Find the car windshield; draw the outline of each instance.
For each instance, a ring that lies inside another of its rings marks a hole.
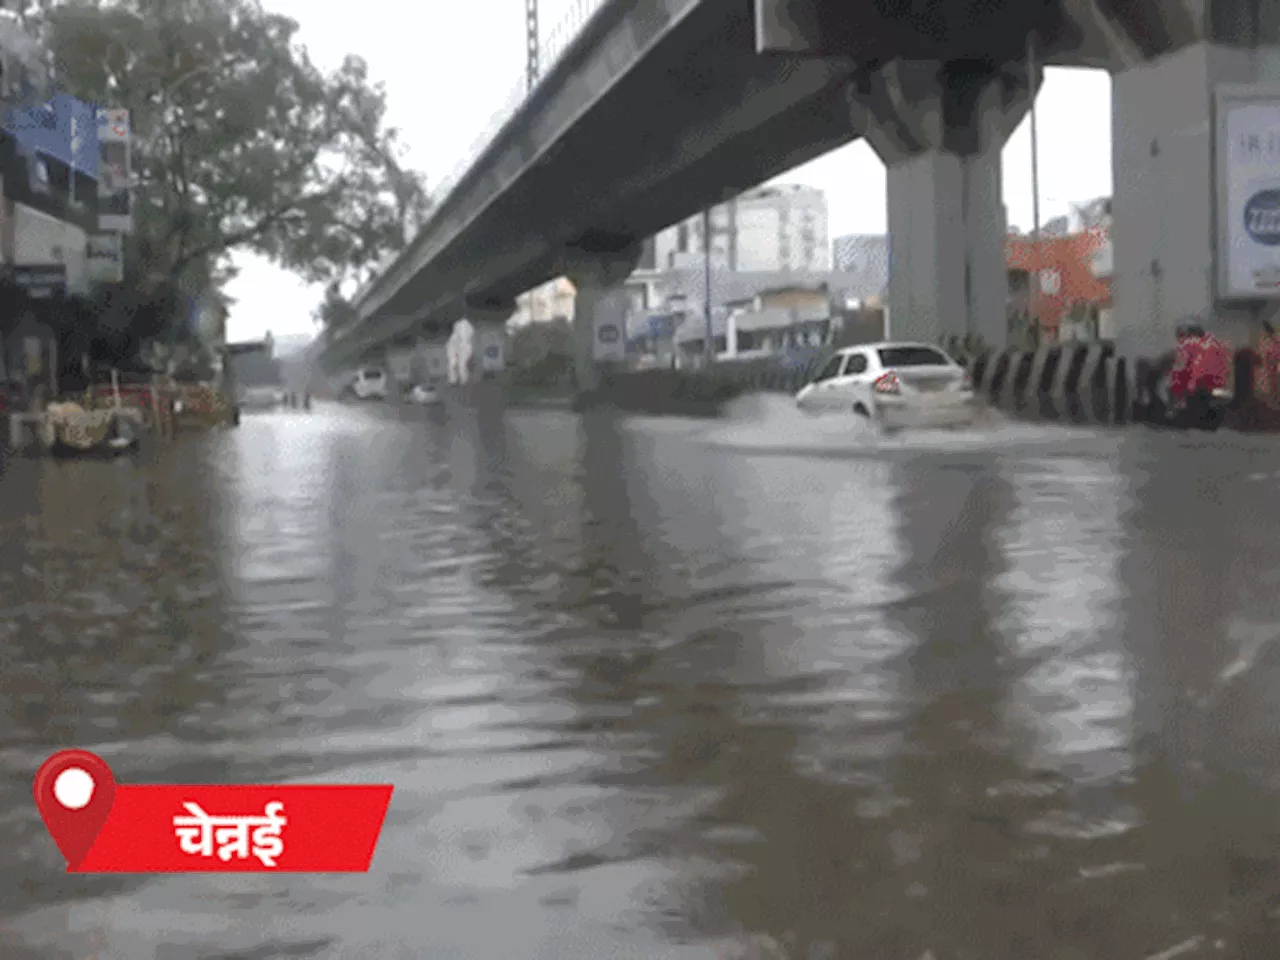
[[[947,357],[935,349],[924,346],[902,346],[880,349],[878,352],[882,365],[886,368],[922,367],[939,366],[950,366],[951,362]]]

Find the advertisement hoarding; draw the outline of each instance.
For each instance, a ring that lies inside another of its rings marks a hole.
[[[626,295],[624,291],[613,290],[603,296],[597,301],[593,314],[593,356],[596,363],[619,362],[625,359],[626,351]]]
[[[77,170],[91,177],[97,178],[99,157],[98,132],[95,107],[66,94],[58,94],[46,103],[30,107],[9,109],[6,113],[4,127],[21,145],[24,150],[40,154]]]
[[[120,233],[108,232],[91,234],[86,238],[86,258],[89,281],[104,283],[118,283],[123,281],[123,237]]]
[[[8,271],[10,279],[34,299],[42,299],[65,294],[67,287],[67,270],[65,264],[43,264],[39,265],[11,266]]]
[[[441,380],[446,379],[448,368],[447,348],[443,345],[431,345],[420,348],[424,360],[426,375],[430,380]]]
[[[1216,136],[1218,240],[1217,259],[1218,296],[1223,299],[1280,299],[1280,88],[1223,86],[1216,89],[1215,104],[1217,113]]]
[[[505,326],[486,324],[477,326],[477,347],[482,373],[493,374],[502,372],[505,367],[505,345],[506,335]]]
[[[131,136],[128,110],[119,108],[102,108],[97,111],[96,126],[99,155],[98,181],[99,185],[99,231],[129,233],[133,231],[132,204]]]

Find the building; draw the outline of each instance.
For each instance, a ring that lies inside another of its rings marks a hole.
[[[1110,200],[1106,198],[1075,208],[1064,226],[1052,235],[1007,237],[1006,253],[1010,282],[1008,315],[1010,334],[1017,337],[1029,328],[1033,317],[1042,337],[1052,340],[1111,340],[1114,336],[1111,320],[1111,227]],[[1039,282],[1033,305],[1032,278]]]
[[[573,321],[576,291],[573,285],[567,278],[558,277],[529,291],[517,298],[515,311],[508,322],[513,326],[521,326],[529,322],[542,321],[560,318]]]
[[[274,345],[270,332],[261,341],[226,344],[224,362],[224,376],[233,389],[282,385],[282,376],[279,363],[274,355]]]
[[[838,237],[832,242],[834,268],[837,272],[858,277],[860,286],[882,297],[887,290],[889,279],[889,249],[888,238],[884,235],[870,235],[855,234]]]
[[[818,189],[801,185],[764,186],[747,191],[727,203],[713,207],[706,216],[700,214],[666,229],[655,236],[651,270],[690,269],[705,263],[704,223],[710,221],[710,258],[713,269],[747,272],[820,271],[832,269],[826,196]]]
[[[842,313],[845,305],[864,299],[868,294],[856,276],[825,271],[789,271],[743,272],[721,269],[711,272],[711,321],[717,356],[726,359],[793,353],[797,348],[812,346],[816,330],[824,343],[831,335],[830,319]],[[627,309],[627,336],[630,351],[637,362],[684,366],[700,362],[706,330],[706,275],[704,270],[679,270],[629,281],[628,292],[633,298]]]
[[[97,111],[92,106],[65,95],[48,96],[50,74],[46,55],[36,39],[10,16],[0,12],[0,328],[5,344],[1,376],[28,391],[47,380],[49,390],[57,391],[60,369],[85,369],[83,322],[92,279],[87,238],[99,228]]]

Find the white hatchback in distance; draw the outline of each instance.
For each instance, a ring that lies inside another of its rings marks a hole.
[[[850,412],[870,419],[879,426],[892,429],[903,427],[961,427],[973,424],[981,410],[968,375],[956,361],[934,345],[909,342],[884,342],[843,348],[827,361],[812,381],[796,394],[797,405],[807,413]]]
[[[352,382],[343,390],[342,396],[349,399],[366,400],[387,400],[389,396],[389,388],[387,375],[381,368],[371,367],[359,371]]]

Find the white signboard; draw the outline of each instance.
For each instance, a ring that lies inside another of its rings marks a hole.
[[[1217,91],[1218,226],[1219,230],[1218,262],[1219,296],[1225,299],[1280,298],[1280,89],[1224,87]]]
[[[422,352],[424,357],[427,377],[432,380],[438,380],[443,379],[447,376],[448,366],[447,347],[439,345],[432,345],[423,348]]]
[[[132,203],[131,135],[128,110],[119,108],[99,108],[97,114],[99,149],[99,227],[100,231],[133,232]]]
[[[505,325],[499,324],[483,323],[475,326],[475,342],[474,355],[478,358],[479,370],[486,374],[501,373],[505,368],[505,346],[506,336]]]
[[[106,283],[118,283],[123,281],[123,250],[122,235],[118,233],[95,233],[88,236],[86,240],[86,252],[88,276],[91,281]]]
[[[614,290],[597,300],[593,314],[593,356],[597,363],[623,361],[626,355],[626,292]]]

